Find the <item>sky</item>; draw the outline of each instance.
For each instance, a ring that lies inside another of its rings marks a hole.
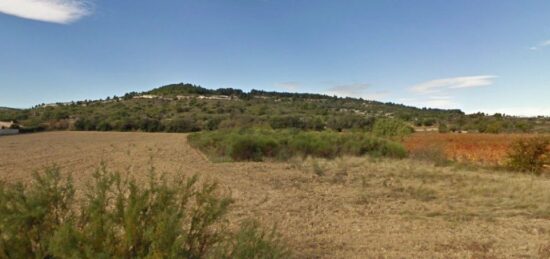
[[[460,109],[466,112],[502,113],[522,116],[543,115],[550,116],[550,0],[517,0],[415,0],[357,0],[164,0],[160,1],[124,0],[0,0],[0,106],[25,108],[42,103],[103,98],[132,91],[143,91],[167,84],[180,82],[198,84],[207,88],[233,87],[245,90],[256,89],[295,92],[310,92],[353,97],[424,107]]]

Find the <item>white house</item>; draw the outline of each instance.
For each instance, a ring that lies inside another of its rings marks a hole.
[[[0,121],[0,129],[8,129],[14,124],[13,121],[8,122],[2,121]]]

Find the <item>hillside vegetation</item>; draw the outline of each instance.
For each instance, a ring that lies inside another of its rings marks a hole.
[[[16,121],[25,128],[40,130],[78,130],[111,131],[180,132],[237,128],[259,126],[277,129],[295,128],[305,130],[323,130],[328,129],[336,131],[357,130],[370,131],[378,118],[394,118],[407,122],[411,127],[438,129],[443,132],[452,131],[471,131],[491,133],[512,132],[548,132],[550,127],[550,119],[542,117],[534,118],[522,118],[507,116],[500,114],[491,115],[481,114],[466,115],[461,110],[447,110],[411,107],[392,103],[385,103],[353,98],[343,98],[318,94],[274,92],[255,90],[248,92],[236,89],[226,88],[213,90],[190,84],[172,84],[141,93],[133,92],[120,97],[115,96],[100,100],[86,100],[67,103],[41,104],[29,109],[0,109],[0,121]]]

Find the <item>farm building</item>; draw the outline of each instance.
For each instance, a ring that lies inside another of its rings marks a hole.
[[[14,126],[14,122],[12,121],[8,122],[4,121],[0,121],[0,129],[8,129],[12,127],[13,124]]]
[[[137,99],[155,99],[159,97],[156,95],[138,95],[140,96],[135,96],[132,98]]]
[[[0,136],[3,135],[11,135],[18,134],[20,129],[14,128],[11,127],[18,125],[12,121],[10,122],[0,121]]]

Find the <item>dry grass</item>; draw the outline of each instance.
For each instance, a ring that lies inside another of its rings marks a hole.
[[[536,257],[547,253],[550,242],[550,179],[520,174],[460,169],[453,167],[436,167],[428,163],[409,160],[391,160],[366,158],[347,158],[331,160],[293,160],[287,163],[211,163],[203,155],[188,146],[185,134],[108,133],[82,132],[54,132],[0,138],[0,180],[13,181],[30,179],[32,170],[56,163],[81,183],[86,182],[94,168],[103,160],[113,169],[130,173],[138,178],[146,176],[151,160],[159,173],[201,174],[204,178],[217,180],[236,201],[230,216],[233,223],[252,216],[265,225],[277,224],[279,230],[299,257],[322,258],[411,258],[499,258]]]

